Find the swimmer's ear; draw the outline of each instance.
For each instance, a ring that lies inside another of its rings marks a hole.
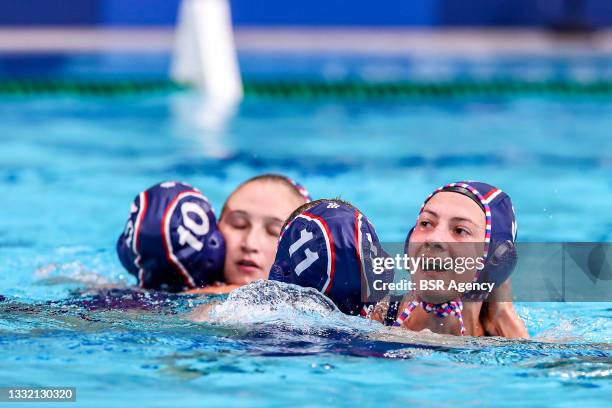
[[[142,285],[141,277],[139,275],[139,267],[136,262],[139,256],[138,249],[138,244],[141,227],[138,220],[143,218],[147,207],[147,197],[146,192],[141,192],[136,196],[131,205],[130,212],[123,231],[118,238],[116,245],[116,251],[119,259],[123,267],[131,274],[138,278],[139,285]]]
[[[509,240],[503,241],[492,241],[489,248],[489,257],[478,281],[483,281],[495,283],[498,286],[508,279],[516,267],[518,259],[516,248],[514,243]]]
[[[500,241],[492,240],[489,246],[489,255],[486,260],[484,269],[481,270],[477,280],[479,282],[494,283],[497,288],[504,283],[510,276],[517,265],[518,257],[515,244],[509,240]],[[484,300],[491,294],[487,291],[472,291],[463,296],[467,299],[476,300]]]

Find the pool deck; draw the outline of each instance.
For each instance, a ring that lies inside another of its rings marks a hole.
[[[612,30],[602,30],[590,34],[574,35],[559,34],[538,30],[478,29],[382,29],[360,28],[254,28],[239,28],[234,31],[238,50],[248,52],[303,53],[336,53],[340,52],[362,54],[457,54],[475,56],[497,53],[527,55],[532,54],[543,55],[563,53],[580,55],[589,54],[612,54]],[[174,30],[169,28],[0,28],[0,53],[97,52],[167,52],[173,48]]]

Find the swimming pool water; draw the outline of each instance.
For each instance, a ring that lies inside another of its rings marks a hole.
[[[3,97],[0,101],[0,186],[2,193],[0,220],[0,386],[76,386],[79,406],[124,406],[135,401],[144,406],[299,405],[375,406],[408,403],[441,405],[558,406],[608,406],[612,392],[612,305],[608,303],[521,303],[516,306],[534,341],[528,342],[442,338],[390,330],[362,320],[282,303],[278,309],[236,302],[241,317],[214,324],[193,323],[184,317],[194,306],[212,299],[180,296],[144,299],[147,309],[118,310],[98,299],[95,307],[72,301],[81,288],[103,284],[132,285],[135,280],[121,269],[113,248],[135,194],[164,179],[180,179],[201,188],[219,211],[225,197],[241,180],[266,171],[282,172],[302,182],[315,197],[340,196],[354,203],[371,219],[383,241],[400,241],[413,223],[423,197],[441,184],[458,179],[481,179],[498,185],[513,196],[521,241],[610,241],[612,237],[612,99],[513,98],[391,102],[368,102],[248,100],[232,111],[208,102],[194,92],[102,98],[73,96]],[[120,298],[134,296],[128,292],[111,292],[108,299]]]

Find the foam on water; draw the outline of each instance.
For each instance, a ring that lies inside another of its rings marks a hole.
[[[223,303],[213,306],[209,313],[210,321],[221,323],[266,323],[283,321],[290,322],[295,322],[298,317],[313,317],[315,322],[328,317],[341,315],[333,303],[313,288],[302,288],[278,282],[259,280],[231,292]]]

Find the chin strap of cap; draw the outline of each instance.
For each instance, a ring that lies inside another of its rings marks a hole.
[[[439,318],[445,318],[454,315],[459,319],[461,335],[465,336],[465,327],[462,314],[463,304],[460,298],[456,298],[458,299],[440,304],[435,304],[423,301],[419,299],[417,300],[413,300],[401,313],[393,324],[394,327],[400,327],[403,323],[420,304],[427,313],[434,313],[435,316]]]

